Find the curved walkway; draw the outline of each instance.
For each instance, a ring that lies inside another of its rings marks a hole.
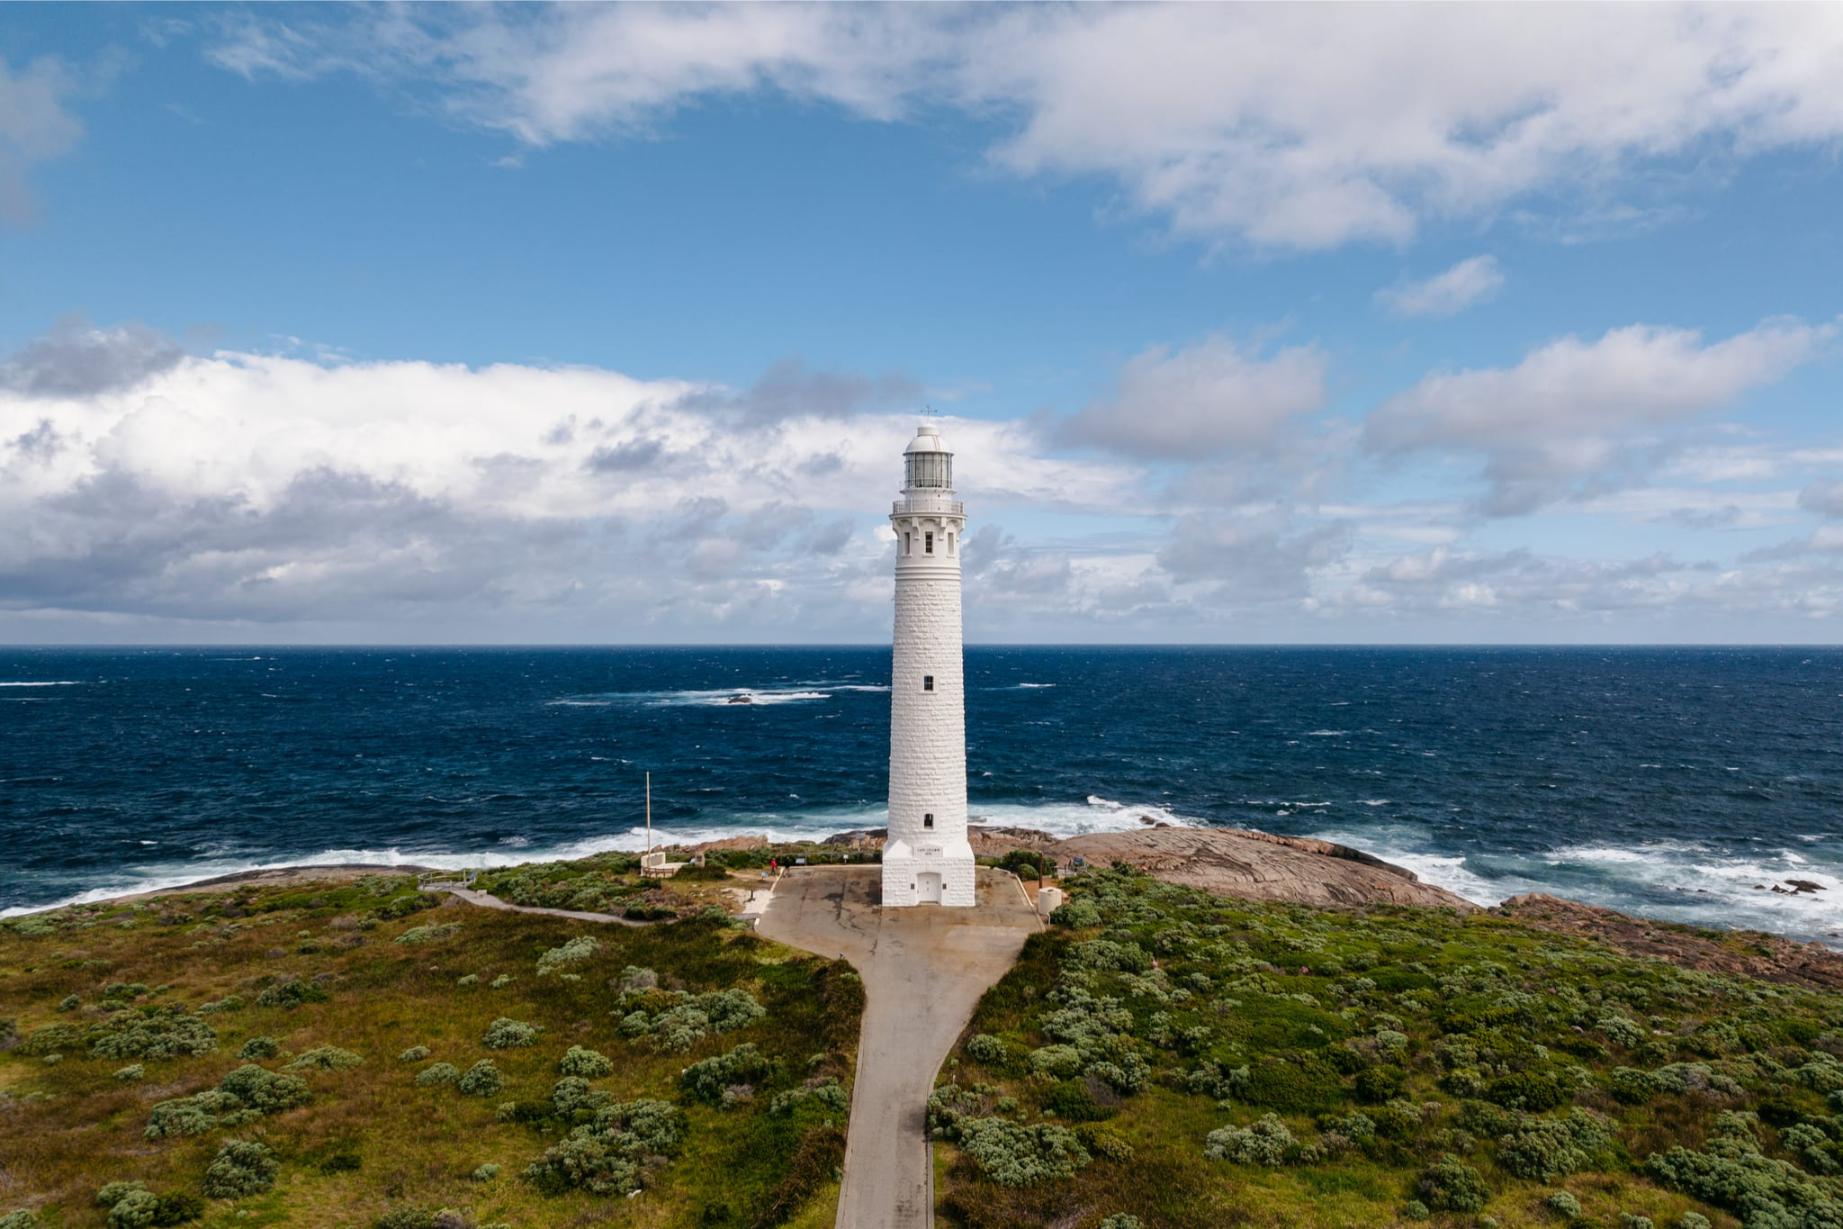
[[[427,884],[424,890],[448,893],[469,904],[495,910],[559,917],[574,920],[637,927],[651,925],[662,919],[646,920],[631,919],[612,914],[545,907],[517,905],[487,893],[451,884]]]
[[[1041,926],[1035,911],[1011,874],[981,868],[975,908],[922,907],[884,910],[877,906],[879,867],[806,867],[789,871],[779,883],[757,928],[763,936],[825,956],[846,958],[864,978],[866,996],[836,1229],[923,1229],[932,1224],[932,1176],[925,1125],[926,1106],[937,1072],[984,992],[1011,968],[1028,935]]]

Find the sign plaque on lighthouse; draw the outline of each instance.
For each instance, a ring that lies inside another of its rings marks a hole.
[[[960,552],[965,526],[964,505],[953,498],[952,457],[932,425],[922,425],[905,452],[904,485],[891,513],[896,545],[888,833],[882,861],[882,903],[885,907],[922,905],[971,906],[975,903],[974,859],[967,836],[963,653]]]

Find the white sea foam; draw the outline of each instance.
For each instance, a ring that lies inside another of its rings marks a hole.
[[[0,688],[34,688],[84,685],[82,681],[72,680],[51,680],[49,681],[0,681]]]
[[[1029,682],[1021,682],[1016,685],[1017,689],[1046,689],[1056,687],[1055,683]]]
[[[888,693],[891,689],[890,685],[884,684],[841,684],[829,686],[831,691],[880,693]]]
[[[1348,731],[1343,730],[1323,729],[1306,732],[1305,737],[1342,737],[1347,735]]]
[[[585,707],[606,707],[618,704],[628,704],[646,707],[729,706],[738,708],[830,699],[830,691],[789,688],[758,688],[743,687],[713,690],[646,691],[567,697],[546,702],[552,706]]]

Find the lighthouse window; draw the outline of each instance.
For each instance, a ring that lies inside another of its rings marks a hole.
[[[925,829],[932,829],[934,825],[934,814],[928,813],[923,816],[923,825]]]
[[[946,537],[947,554],[951,556],[955,553],[955,535],[949,532]]]
[[[913,536],[911,532],[905,532],[903,536],[903,554],[906,555],[912,554],[912,538]]]
[[[923,691],[930,692],[934,691],[934,676],[930,675],[923,676]]]
[[[925,553],[930,554],[934,553],[934,535],[933,531],[927,531],[924,536],[924,549]]]

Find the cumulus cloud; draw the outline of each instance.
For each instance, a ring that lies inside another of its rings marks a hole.
[[[1520,514],[1654,463],[1660,443],[1649,433],[1729,405],[1746,392],[1772,382],[1819,353],[1837,335],[1835,324],[1809,325],[1793,320],[1770,320],[1749,331],[1709,343],[1696,331],[1637,325],[1611,330],[1595,341],[1566,337],[1539,347],[1514,366],[1435,373],[1380,405],[1365,421],[1365,441],[1378,453],[1447,452],[1482,457],[1488,489],[1480,507],[1493,515]]]
[[[534,145],[651,130],[675,110],[698,100],[771,91],[888,122],[953,107],[1001,125],[990,161],[1020,175],[1093,176],[1115,185],[1129,205],[1211,244],[1230,238],[1280,248],[1317,249],[1357,240],[1406,241],[1428,219],[1486,219],[1514,205],[1526,217],[1560,199],[1583,220],[1655,215],[1656,202],[1623,199],[1650,169],[1833,143],[1843,134],[1843,95],[1833,86],[1843,45],[1843,11],[1821,5],[1422,8],[1147,4],[1074,6],[730,6],[388,7],[314,18],[240,14],[210,50],[216,62],[252,78],[356,71],[420,98],[433,91],[442,110]]]
[[[1269,449],[1287,422],[1324,406],[1327,356],[1317,345],[1289,347],[1268,355],[1219,335],[1184,348],[1152,346],[1124,364],[1112,395],[1085,408],[1064,424],[1064,436],[1072,442],[1103,447],[1136,457],[1204,460],[1235,449]]]
[[[61,321],[45,336],[31,341],[0,366],[0,389],[36,397],[81,397],[132,386],[177,364],[184,355],[179,345],[159,332],[137,324],[97,329],[78,316]]]
[[[74,73],[61,61],[53,57],[40,57],[15,70],[0,56],[0,221],[19,223],[28,219],[34,209],[27,176],[35,164],[68,152],[82,136],[82,126],[68,106],[79,84]]]
[[[1445,271],[1428,279],[1384,289],[1377,294],[1378,301],[1394,314],[1407,317],[1450,316],[1474,304],[1494,296],[1503,286],[1505,279],[1494,256],[1484,255],[1463,260]]]
[[[883,514],[900,481],[900,451],[914,429],[913,415],[878,412],[842,417],[835,402],[748,423],[712,408],[751,395],[695,381],[639,380],[600,368],[317,361],[269,353],[180,354],[134,330],[67,327],[25,349],[0,389],[0,611],[224,622],[362,624],[423,636],[431,626],[480,627],[503,615],[507,628],[600,638],[859,637],[885,624],[889,576]],[[1122,466],[1049,457],[1026,424],[941,418],[942,431],[960,454],[959,477],[988,511],[1014,500],[1133,502],[1136,472]]]

